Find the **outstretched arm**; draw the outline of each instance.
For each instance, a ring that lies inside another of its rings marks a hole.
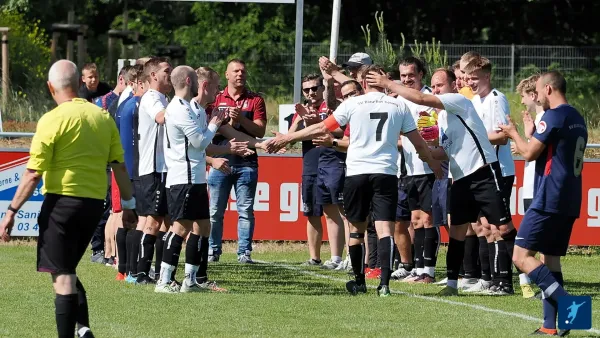
[[[416,104],[439,109],[444,109],[444,106],[437,96],[429,94],[425,94],[417,90],[403,86],[391,80],[385,75],[380,74],[370,71],[366,78],[368,85],[387,89]]]

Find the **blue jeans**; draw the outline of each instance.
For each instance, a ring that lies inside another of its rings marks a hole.
[[[255,223],[254,210],[253,209],[258,177],[258,168],[252,167],[231,167],[232,173],[227,175],[211,167],[208,176],[208,185],[210,197],[210,214],[211,230],[209,242],[212,253],[218,255],[222,253],[223,222],[225,210],[227,205],[230,192],[233,186],[235,190],[238,218],[238,255],[246,253],[246,251],[252,251],[252,241]]]

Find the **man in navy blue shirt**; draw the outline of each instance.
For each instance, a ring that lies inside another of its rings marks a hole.
[[[512,122],[499,126],[515,143],[519,153],[528,161],[536,160],[534,198],[522,221],[516,238],[513,259],[516,266],[530,277],[543,291],[543,305],[544,325],[533,333],[540,335],[566,335],[566,331],[560,332],[556,331],[557,305],[559,297],[568,295],[563,286],[563,276],[561,271],[560,258],[566,254],[574,221],[580,216],[582,196],[582,172],[588,135],[586,124],[583,118],[573,106],[569,105],[565,97],[567,88],[565,78],[558,71],[551,71],[541,75],[536,83],[537,103],[546,111],[529,143],[520,137]],[[544,253],[544,264],[534,257],[537,252]]]

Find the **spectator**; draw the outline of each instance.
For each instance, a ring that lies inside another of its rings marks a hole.
[[[79,89],[78,96],[92,103],[94,99],[104,95],[110,92],[111,90],[110,86],[104,82],[99,82],[99,78],[96,63],[86,63],[82,69],[82,83]]]

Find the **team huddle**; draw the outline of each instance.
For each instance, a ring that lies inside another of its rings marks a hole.
[[[566,81],[560,73],[552,71],[522,80],[517,89],[527,110],[523,115],[525,138],[521,137],[511,119],[507,98],[491,85],[492,63],[476,52],[468,52],[451,69],[441,68],[433,71],[430,88],[422,83],[427,67],[415,56],[400,60],[398,81],[363,53],[354,54],[341,68],[323,56],[319,61],[320,74],[308,74],[302,81],[304,104],[298,103],[288,132],[264,141],[267,115],[263,98],[247,89],[244,61],[231,59],[226,70],[227,87],[219,92],[219,75],[209,67],[171,66],[167,58],[143,58],[119,71],[119,89],[97,99],[95,111],[75,95],[77,67],[63,60],[52,66],[48,85],[62,115],[53,111],[40,120],[32,145],[28,171],[33,185],[43,172],[46,196],[39,221],[38,270],[53,273],[59,335],[67,337],[76,323],[79,337],[91,337],[85,291],[74,271],[86,248],[71,242],[89,243],[93,229],[76,227],[87,217],[100,220],[103,184],[97,163],[110,164],[112,211],[109,222],[116,222],[117,279],[136,284],[155,284],[155,293],[227,291],[208,278],[208,262],[218,262],[222,251],[223,218],[231,188],[235,188],[238,216],[238,263],[252,263],[253,202],[258,174],[257,148],[270,153],[281,153],[289,143],[302,142],[303,165],[302,192],[310,258],[305,264],[331,270],[350,270],[354,278],[345,285],[349,294],[367,293],[366,278],[379,278],[378,297],[390,296],[390,280],[442,285],[439,296],[456,296],[460,292],[503,296],[513,294],[513,262],[517,270],[524,298],[535,298],[532,283],[540,287],[545,324],[534,332],[540,335],[566,335],[556,329],[557,300],[565,295],[559,257],[566,254],[573,223],[580,213],[583,158],[588,138],[585,120],[566,100]],[[512,224],[509,202],[516,171],[511,153],[518,154],[528,162],[525,170],[526,214],[518,230]],[[0,227],[2,238],[8,241],[15,214],[35,188],[22,182]],[[450,237],[446,262],[446,278],[437,282],[435,272],[440,239],[440,227],[447,227]],[[323,263],[320,254],[324,215],[331,246],[331,258]],[[90,158],[65,179],[62,167],[75,158]],[[180,283],[174,278],[185,241],[185,277]],[[76,146],[64,146],[66,138],[53,135],[66,133]]]

